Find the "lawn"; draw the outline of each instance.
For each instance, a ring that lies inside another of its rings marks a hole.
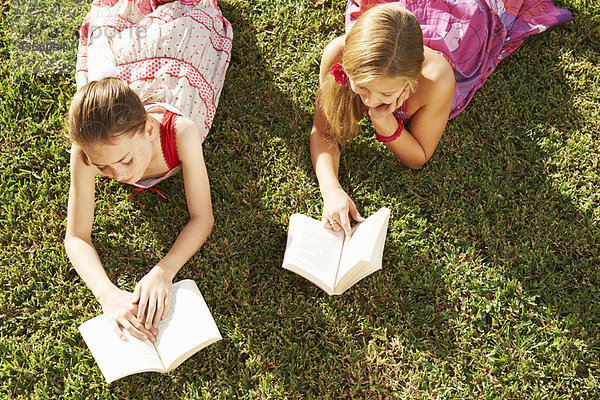
[[[322,203],[308,145],[320,55],[327,42],[343,32],[344,0],[219,0],[220,7],[235,29],[233,56],[213,128],[204,145],[216,223],[208,242],[181,270],[176,279],[195,279],[224,338],[198,353],[168,375],[145,372],[107,385],[78,331],[78,325],[101,312],[99,304],[71,266],[63,248],[69,175],[69,147],[64,132],[64,117],[76,85],[73,77],[76,31],[89,5],[71,0],[55,4],[33,0],[18,2],[0,1],[0,196],[0,397],[32,399],[164,399],[168,398],[313,399],[590,399],[600,397],[600,165],[600,3],[595,0],[560,0],[555,3],[573,12],[574,21],[531,38],[499,66],[463,113],[450,122],[433,159],[417,172],[402,167],[368,129],[343,152],[340,181],[366,216],[385,206],[392,210],[382,269],[339,296],[331,297],[308,281],[281,268],[288,219],[295,211],[319,217]],[[128,291],[167,250],[188,218],[181,175],[159,184],[168,202],[147,191],[129,199],[130,187],[99,178],[93,241],[112,280]],[[59,44],[37,49],[35,43]],[[38,42],[23,41],[32,34]]]

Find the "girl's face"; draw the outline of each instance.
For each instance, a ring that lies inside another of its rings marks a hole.
[[[408,94],[409,88],[409,84],[405,80],[397,78],[380,77],[362,85],[359,85],[350,78],[350,85],[352,90],[361,97],[362,101],[366,107],[375,108],[384,104],[388,105],[397,100],[401,94]]]
[[[97,167],[101,174],[107,177],[126,183],[135,183],[143,177],[152,159],[153,151],[153,142],[158,136],[157,128],[150,122],[147,122],[143,132],[138,133],[131,137],[124,135],[115,140],[112,144],[99,143],[87,146],[83,149],[91,164]]]

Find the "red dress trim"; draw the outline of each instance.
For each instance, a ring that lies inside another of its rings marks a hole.
[[[161,124],[160,132],[161,146],[164,159],[170,171],[171,170],[181,164],[177,150],[175,125],[177,114],[165,109]]]

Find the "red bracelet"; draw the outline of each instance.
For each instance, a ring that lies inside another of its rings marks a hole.
[[[398,128],[394,134],[388,137],[384,136],[381,135],[376,132],[376,139],[380,142],[389,142],[394,140],[398,138],[402,133],[404,129],[404,123],[401,117],[395,114],[393,114],[398,123]]]

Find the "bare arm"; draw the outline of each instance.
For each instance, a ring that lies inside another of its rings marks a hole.
[[[190,218],[169,251],[138,284],[134,293],[134,299],[139,303],[138,318],[144,322],[147,329],[157,328],[159,323],[167,314],[173,279],[182,266],[200,249],[212,231],[214,221],[208,176],[203,157],[201,133],[192,121],[188,120],[178,122],[177,144],[178,152],[182,165],[186,197]]]
[[[405,128],[401,136],[397,139],[386,143],[387,148],[406,166],[412,169],[417,169],[423,166],[432,156],[445,129],[450,111],[454,92],[454,74],[446,60],[441,55],[429,53],[433,60],[424,72],[424,77],[420,82],[416,100],[421,106],[414,115],[410,123],[410,130]],[[398,124],[392,113],[380,114],[379,118],[372,117],[374,128],[380,135],[387,136],[393,135],[398,127]],[[374,114],[371,109],[369,113]]]
[[[317,93],[317,97],[313,122],[310,139],[311,159],[318,179],[321,192],[325,193],[330,190],[341,189],[338,179],[338,174],[340,158],[340,150],[337,141],[327,134],[327,123],[322,111],[318,105],[319,99],[318,100],[319,93]]]
[[[68,210],[66,236],[64,241],[67,254],[77,272],[93,293],[98,300],[103,294],[114,286],[107,276],[91,240],[91,232],[94,218],[95,182],[95,168],[86,166],[81,158],[81,150],[77,145],[73,145],[71,153],[71,180],[68,204]]]
[[[337,142],[329,133],[328,123],[319,103],[320,90],[318,89],[310,141],[311,157],[324,202],[322,217],[324,227],[338,231],[343,228],[349,238],[351,233],[350,216],[359,222],[363,220],[354,203],[341,186],[338,179],[338,175],[340,159],[340,150]],[[323,52],[320,69],[319,89],[334,64],[341,61],[342,53],[345,37],[343,36],[331,41]]]
[[[316,98],[313,122],[310,139],[311,157],[319,183],[322,192],[331,189],[341,189],[338,179],[338,174],[340,155],[340,150],[337,141],[329,135],[328,124],[324,114],[320,106],[320,90],[323,81],[327,76],[332,66],[336,63],[341,61],[344,40],[343,36],[331,41],[324,50],[320,66],[319,85]]]
[[[99,301],[113,328],[118,335],[124,339],[122,329],[127,329],[133,336],[143,340],[147,337],[154,341],[154,335],[140,324],[135,315],[137,307],[131,304],[131,294],[121,290],[112,283],[106,273],[91,240],[91,234],[94,216],[94,199],[96,168],[85,165],[81,157],[81,150],[77,145],[73,145],[71,151],[71,181],[68,204],[67,227],[64,243],[67,254],[77,272]]]
[[[183,132],[179,134],[177,146],[182,166],[186,198],[190,219],[181,232],[167,254],[157,265],[165,270],[173,278],[179,270],[202,246],[212,231],[214,221],[208,176],[203,155],[201,133],[194,123],[188,120],[180,124]]]

